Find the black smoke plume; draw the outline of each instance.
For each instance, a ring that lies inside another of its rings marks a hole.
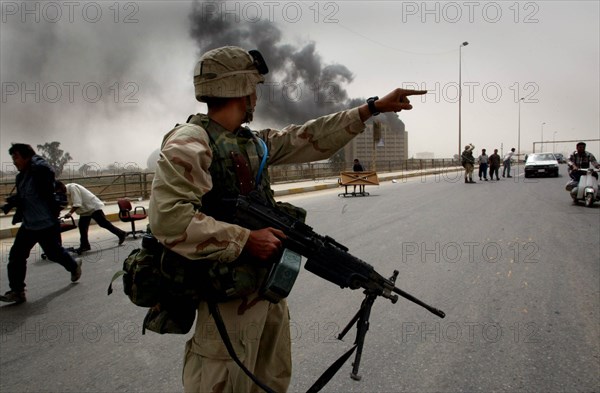
[[[276,127],[301,123],[316,117],[346,109],[364,103],[364,98],[349,98],[345,86],[353,81],[354,76],[346,66],[339,64],[323,64],[323,60],[316,49],[316,43],[312,41],[299,48],[283,41],[282,32],[276,23],[266,20],[248,21],[230,16],[225,17],[219,11],[223,2],[195,2],[190,13],[190,33],[197,43],[199,55],[209,50],[228,45],[240,46],[245,49],[259,49],[269,66],[269,73],[266,77],[266,83],[259,87],[259,103],[254,117]],[[394,115],[385,117],[387,121],[398,129],[404,130],[404,124]]]

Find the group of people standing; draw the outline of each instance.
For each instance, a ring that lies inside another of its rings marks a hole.
[[[475,147],[473,144],[465,145],[465,149],[461,155],[461,160],[462,164],[465,169],[465,176],[464,174],[465,183],[477,183],[472,179],[476,160],[479,165],[479,180],[488,181],[488,167],[489,171],[490,180],[494,181],[494,175],[496,176],[496,180],[499,180],[499,171],[501,160],[503,165],[502,177],[512,178],[511,174],[511,162],[512,158],[515,153],[515,148],[512,148],[502,159],[498,153],[498,149],[494,149],[494,153],[488,156],[486,153],[486,149],[482,149],[481,153],[475,160],[473,153]]]

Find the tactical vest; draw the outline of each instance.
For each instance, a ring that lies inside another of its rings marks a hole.
[[[225,222],[232,222],[233,207],[227,205],[226,201],[236,199],[238,195],[246,195],[255,189],[266,201],[298,219],[304,221],[306,214],[305,210],[289,204],[275,201],[273,192],[270,186],[270,178],[266,168],[259,173],[260,164],[267,152],[261,147],[257,136],[248,128],[241,128],[235,133],[223,131],[205,115],[198,114],[189,116],[187,123],[198,125],[205,130],[209,137],[209,141],[213,156],[209,170],[213,183],[213,188],[202,197],[202,206],[200,210],[205,214]],[[259,182],[258,187],[256,183],[257,177]]]

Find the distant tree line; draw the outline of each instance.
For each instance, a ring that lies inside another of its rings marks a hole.
[[[98,164],[92,163],[85,163],[77,168],[68,168],[67,164],[73,160],[72,156],[67,152],[60,148],[61,143],[57,141],[53,141],[37,145],[36,153],[44,158],[54,170],[57,178],[64,174],[68,177],[78,177],[96,176],[106,174],[112,175],[133,172],[147,172],[136,164],[130,163],[124,165],[120,165],[116,163],[110,164],[106,167],[102,167]],[[11,174],[4,171],[0,171],[0,178]],[[65,173],[66,169],[68,173]],[[77,173],[71,173],[72,171]]]

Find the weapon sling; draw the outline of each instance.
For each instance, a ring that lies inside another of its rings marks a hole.
[[[277,393],[256,377],[241,361],[237,355],[232,345],[223,320],[220,313],[217,303],[213,301],[207,301],[210,312],[213,316],[218,331],[229,354],[234,361],[255,384],[268,393]]]
[[[208,301],[208,305],[210,312],[213,316],[217,329],[230,356],[233,360],[253,382],[267,393],[277,393],[272,389],[260,380],[244,365],[237,355],[233,347],[223,320],[220,313],[217,303],[213,301]],[[306,393],[317,393],[329,382],[358,347],[362,348],[362,344],[364,341],[364,334],[361,341],[360,334],[357,334],[357,340],[352,347],[332,364],[315,382]],[[367,311],[362,309],[367,305],[364,302],[360,312],[353,319],[342,334],[337,338],[341,338],[357,320],[361,323],[359,314],[363,311]],[[356,370],[353,369],[353,375],[357,372],[359,360],[357,357],[354,365]],[[368,320],[362,322],[366,323],[366,329],[368,329]],[[370,312],[371,301],[368,307]]]

